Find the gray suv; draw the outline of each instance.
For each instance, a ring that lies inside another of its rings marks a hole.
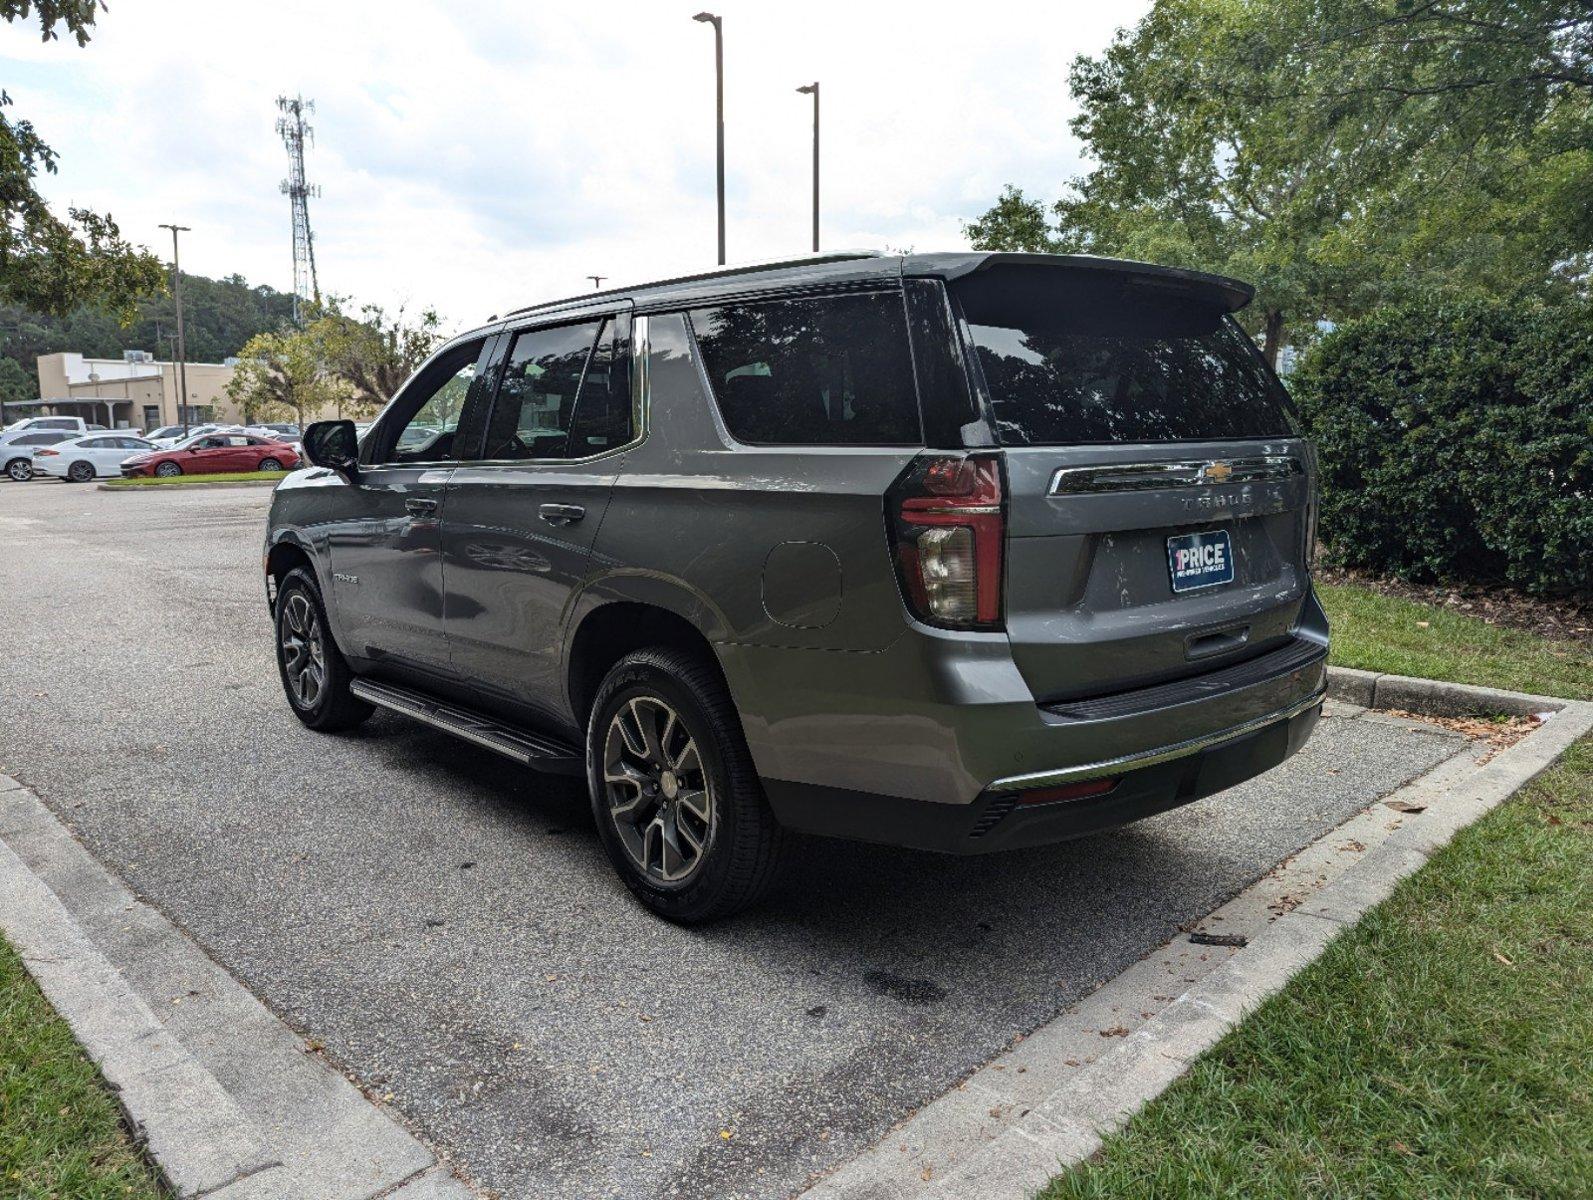
[[[1231,316],[1252,290],[1229,279],[1123,261],[1024,254],[829,255],[678,279],[519,310],[448,343],[409,380],[359,441],[350,422],[320,422],[305,432],[307,467],[275,490],[263,559],[283,681],[291,707],[311,729],[342,730],[388,708],[539,770],[585,776],[597,830],[616,869],[640,902],[673,921],[704,921],[748,905],[770,885],[790,830],[967,854],[1041,844],[1128,822],[1231,786],[1281,762],[1307,739],[1323,702],[1328,628],[1307,574],[1315,523],[1315,461],[1281,385]]]

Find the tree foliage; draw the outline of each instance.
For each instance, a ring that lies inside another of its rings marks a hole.
[[[430,309],[409,320],[401,307],[391,318],[380,305],[364,304],[356,317],[343,311],[341,300],[332,297],[323,308],[311,310],[310,319],[301,329],[287,325],[251,338],[240,351],[240,362],[228,389],[248,420],[294,419],[301,423],[327,414],[358,419],[373,416],[445,339],[438,314]]]
[[[1103,54],[1076,59],[1069,84],[1081,111],[1071,124],[1097,165],[1046,207],[1010,188],[968,231],[977,246],[1118,254],[1233,274],[1258,285],[1258,298],[1248,317],[1274,355],[1288,333],[1368,310],[1375,303],[1441,290],[1501,293],[1546,290],[1585,278],[1593,238],[1593,8],[1578,0],[1158,0],[1140,25],[1120,33]]]
[[[140,301],[126,324],[99,306],[83,305],[60,317],[12,304],[0,304],[0,354],[16,360],[31,373],[38,355],[73,350],[91,357],[117,358],[128,349],[148,350],[163,358],[172,356],[171,338],[175,335],[175,305],[169,291]],[[183,273],[186,348],[190,360],[216,362],[237,354],[252,335],[277,329],[291,319],[293,296],[264,285],[252,285],[239,275],[217,279]]]
[[[244,346],[227,389],[228,396],[238,405],[246,422],[293,420],[302,427],[329,408],[335,408],[348,392],[345,386],[328,371],[320,342],[305,330],[287,328],[254,336]]]
[[[1337,561],[1407,578],[1505,582],[1533,593],[1593,594],[1593,332],[1593,300],[1579,299],[1547,304],[1499,300],[1430,298],[1390,305],[1338,327],[1310,351],[1292,382],[1302,415],[1320,449],[1322,466],[1321,532],[1326,550]]]
[[[319,342],[328,369],[348,387],[347,407],[360,416],[372,414],[386,403],[398,388],[445,340],[441,319],[435,310],[427,309],[414,318],[408,318],[402,306],[390,318],[381,305],[369,304],[362,306],[357,317],[343,313],[340,301],[334,298],[323,313],[312,321],[306,331]]]
[[[127,242],[110,215],[70,206],[65,220],[54,214],[34,184],[40,174],[57,172],[56,154],[28,121],[8,115],[12,97],[0,90],[0,300],[59,315],[86,303],[95,303],[127,316],[139,297],[158,291],[163,285],[162,265],[152,254]],[[37,17],[44,41],[59,40],[56,26],[62,25],[81,47],[88,41],[98,6],[94,0],[0,0],[0,17],[9,22]]]

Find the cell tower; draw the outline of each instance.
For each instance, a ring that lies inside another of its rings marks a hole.
[[[307,300],[319,304],[320,297],[316,273],[312,231],[308,217],[307,198],[321,195],[320,187],[305,183],[304,148],[307,141],[313,144],[313,128],[305,123],[305,113],[314,113],[314,101],[299,97],[278,96],[276,103],[282,115],[275,126],[289,152],[290,176],[281,183],[280,191],[290,197],[292,207],[294,279],[293,321],[297,324],[301,318],[301,304]]]

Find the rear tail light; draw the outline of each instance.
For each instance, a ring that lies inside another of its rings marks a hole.
[[[1004,501],[1000,459],[993,455],[929,455],[914,461],[888,494],[887,506],[897,566],[905,597],[915,615],[928,624],[952,628],[1000,629],[1002,620],[1002,581],[1005,532]]]
[[[58,456],[60,452],[53,449],[41,448],[34,451],[34,457],[45,456]]]

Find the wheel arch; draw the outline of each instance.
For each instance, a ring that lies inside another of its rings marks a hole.
[[[580,620],[572,634],[566,656],[566,696],[577,726],[584,730],[597,692],[610,668],[628,653],[649,646],[669,646],[697,654],[710,664],[730,688],[712,642],[692,619],[660,603],[628,599],[617,599],[592,607]]]

